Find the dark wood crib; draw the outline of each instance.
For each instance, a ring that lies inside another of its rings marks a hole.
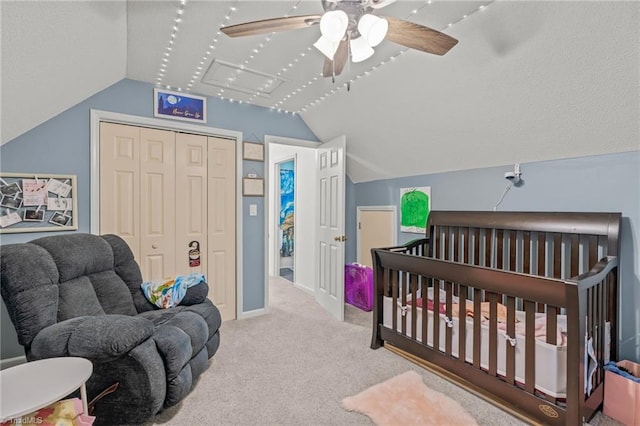
[[[617,358],[617,331],[619,226],[621,217],[620,213],[435,211],[430,213],[425,237],[399,247],[372,249],[375,289],[372,349],[388,344],[508,409],[547,424],[576,425],[589,420],[603,402],[604,361]]]

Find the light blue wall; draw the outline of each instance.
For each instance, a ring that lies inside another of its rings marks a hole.
[[[153,85],[126,79],[117,83],[0,147],[0,170],[4,172],[22,172],[78,175],[79,232],[90,232],[90,109],[95,109],[145,117],[153,117]],[[309,140],[318,140],[300,117],[276,112],[265,108],[244,104],[232,103],[209,96],[206,126],[241,131],[245,140],[254,141],[263,141],[266,134]],[[243,199],[243,254],[244,266],[243,303],[245,312],[262,308],[264,301],[264,255],[263,251],[264,221],[264,198],[252,197]],[[1,312],[0,359],[23,355],[3,302],[0,307]],[[0,237],[0,244],[5,244],[28,241],[39,237],[54,234],[48,233],[5,234]],[[264,177],[264,162],[244,161],[243,166],[244,175],[252,171]],[[249,203],[258,204],[258,216],[248,216]]]
[[[524,184],[520,187],[514,187],[506,196],[498,210],[507,211],[609,211],[622,213],[620,268],[621,289],[620,306],[621,315],[620,340],[620,357],[637,361],[640,357],[640,251],[638,245],[640,241],[640,151],[624,153],[522,164]],[[399,208],[400,188],[423,186],[431,186],[432,210],[492,210],[507,184],[503,174],[513,169],[509,166],[433,174],[355,184],[356,206],[379,205],[395,205]],[[422,236],[398,232],[398,241],[402,243]]]

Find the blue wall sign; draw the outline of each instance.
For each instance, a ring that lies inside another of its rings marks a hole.
[[[163,90],[154,88],[154,117],[170,118],[194,122],[206,123],[206,97],[199,96],[182,93]]]

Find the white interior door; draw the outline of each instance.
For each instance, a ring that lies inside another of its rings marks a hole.
[[[318,189],[319,200],[318,241],[319,246],[318,255],[318,282],[315,294],[316,301],[322,306],[334,317],[340,321],[344,321],[344,261],[345,221],[345,162],[346,136],[341,136],[320,146],[317,153]]]

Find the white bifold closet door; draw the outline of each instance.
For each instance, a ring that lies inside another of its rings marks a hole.
[[[110,123],[101,123],[100,133],[100,234],[112,233],[120,236],[129,244],[140,267],[145,281],[153,281],[177,275],[197,272],[206,273],[210,289],[209,296],[220,309],[224,320],[235,318],[236,293],[235,256],[236,250],[235,171],[235,142],[227,139]],[[199,259],[194,255],[194,241],[198,245]]]

